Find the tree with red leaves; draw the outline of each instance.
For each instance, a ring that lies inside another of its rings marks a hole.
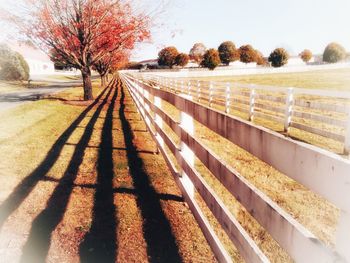
[[[131,0],[119,0],[115,1],[101,0],[32,0],[30,9],[32,13],[33,20],[30,27],[27,31],[32,38],[45,49],[49,50],[53,49],[65,62],[80,70],[82,74],[84,90],[84,100],[89,100],[93,99],[91,82],[91,66],[100,64],[110,60],[110,54],[121,54],[126,51],[133,49],[136,43],[144,41],[150,37],[150,18],[146,15],[142,13],[136,13],[131,6]]]
[[[105,87],[108,81],[108,74],[113,71],[117,70],[123,66],[128,63],[130,53],[126,51],[123,52],[112,52],[108,54],[94,64],[92,68],[98,72],[101,78],[101,83],[102,87]]]

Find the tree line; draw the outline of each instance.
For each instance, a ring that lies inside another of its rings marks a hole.
[[[290,56],[288,52],[283,48],[275,48],[266,59],[261,52],[250,45],[244,45],[238,48],[235,45],[232,41],[225,41],[216,49],[213,48],[207,49],[203,43],[198,43],[194,44],[189,53],[190,54],[179,53],[175,46],[166,47],[158,53],[158,65],[172,68],[175,66],[183,67],[187,65],[190,60],[194,61],[200,66],[213,70],[221,64],[228,66],[231,62],[238,61],[245,63],[250,63],[254,62],[261,66],[281,67],[288,63]],[[329,63],[336,63],[346,58],[347,54],[345,49],[340,44],[334,43],[330,43],[325,49],[323,55],[323,61]],[[313,56],[312,52],[308,49],[304,49],[298,56],[306,63],[310,61]]]

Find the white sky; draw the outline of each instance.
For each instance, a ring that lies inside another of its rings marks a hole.
[[[238,46],[249,43],[267,55],[276,47],[285,47],[293,54],[297,54],[305,48],[311,49],[314,53],[322,53],[328,43],[334,41],[339,42],[350,52],[350,0],[214,0],[167,0],[169,3],[162,14],[154,20],[160,25],[154,30],[152,43],[139,46],[132,59],[138,60],[156,58],[158,52],[162,47],[171,45],[175,46],[182,52],[188,52],[194,43],[202,42],[208,47],[217,48],[220,43],[227,40],[231,40]],[[136,0],[144,6],[158,6],[159,0]],[[11,0],[0,0],[0,7],[12,2]],[[2,26],[0,41],[4,31],[12,32],[10,28]]]
[[[311,49],[315,53],[322,53],[328,42],[337,41],[350,51],[350,0],[218,0],[171,0],[171,6],[166,12],[167,24],[179,32],[172,39],[168,27],[154,35],[154,45],[143,45],[134,57],[139,59],[156,57],[161,46],[173,45],[183,52],[188,52],[195,42],[202,42],[208,47],[217,48],[220,43],[226,40],[231,40],[238,46],[249,43],[267,55],[275,48],[281,46],[286,48],[295,55],[305,48]],[[152,2],[157,0],[148,0]]]

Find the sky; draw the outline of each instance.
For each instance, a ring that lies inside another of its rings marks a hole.
[[[321,54],[328,43],[337,42],[341,44],[350,52],[350,0],[213,0],[161,0],[167,3],[164,8],[153,17],[155,26],[152,32],[153,37],[150,43],[138,45],[132,56],[132,60],[142,60],[156,58],[160,49],[166,46],[175,46],[181,52],[188,53],[194,43],[202,42],[209,48],[217,48],[221,42],[228,40],[233,41],[237,47],[246,44],[250,44],[255,48],[259,50],[267,57],[274,48],[284,47],[293,55],[297,55],[304,49],[309,49],[316,54]],[[152,10],[159,5],[160,0],[133,0],[134,4],[141,8]],[[11,4],[12,0],[0,0],[0,7]],[[3,27],[0,36],[0,42],[4,31]]]
[[[250,44],[267,56],[275,47],[284,47],[293,55],[297,55],[304,49],[309,49],[316,54],[321,54],[327,44],[334,41],[341,44],[350,52],[350,0],[217,0],[170,0],[166,9],[159,19],[166,25],[156,29],[153,35],[153,43],[140,45],[132,58],[138,60],[156,58],[159,50],[165,46],[175,46],[179,51],[188,53],[195,42],[202,42],[209,48],[217,48],[222,41],[231,40],[238,47],[245,44]],[[152,4],[153,0],[145,1]]]

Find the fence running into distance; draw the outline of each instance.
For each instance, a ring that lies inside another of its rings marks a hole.
[[[127,72],[121,72],[121,78],[127,87],[143,118],[166,161],[183,195],[219,262],[233,262],[209,223],[195,199],[195,191],[199,194],[238,250],[246,262],[269,262],[269,260],[220,199],[213,189],[208,185],[200,173],[195,169],[194,161],[197,157],[218,180],[246,209],[258,222],[296,262],[350,262],[350,251],[348,247],[350,240],[350,161],[332,153],[301,142],[295,141],[280,134],[261,127],[195,101],[191,96],[175,93],[150,84],[148,80],[143,80]],[[194,134],[194,120],[240,147],[335,205],[340,211],[335,247],[329,247],[319,239],[265,194],[250,183],[237,171],[226,163],[198,140]],[[180,123],[176,121],[162,109],[162,102],[170,103],[181,112]],[[181,141],[178,146],[165,130],[163,124],[171,128]],[[209,104],[213,102],[209,93]]]
[[[291,127],[303,131],[330,139],[340,143],[343,147],[343,153],[347,156],[350,152],[350,92],[305,89],[297,88],[284,88],[228,82],[218,82],[194,80],[188,80],[162,77],[151,74],[140,74],[141,79],[157,86],[175,93],[185,94],[191,96],[194,101],[205,103],[211,108],[221,109],[228,114],[237,115],[251,121],[255,118],[267,120],[271,123],[280,124],[281,130],[284,134],[288,135]]]

